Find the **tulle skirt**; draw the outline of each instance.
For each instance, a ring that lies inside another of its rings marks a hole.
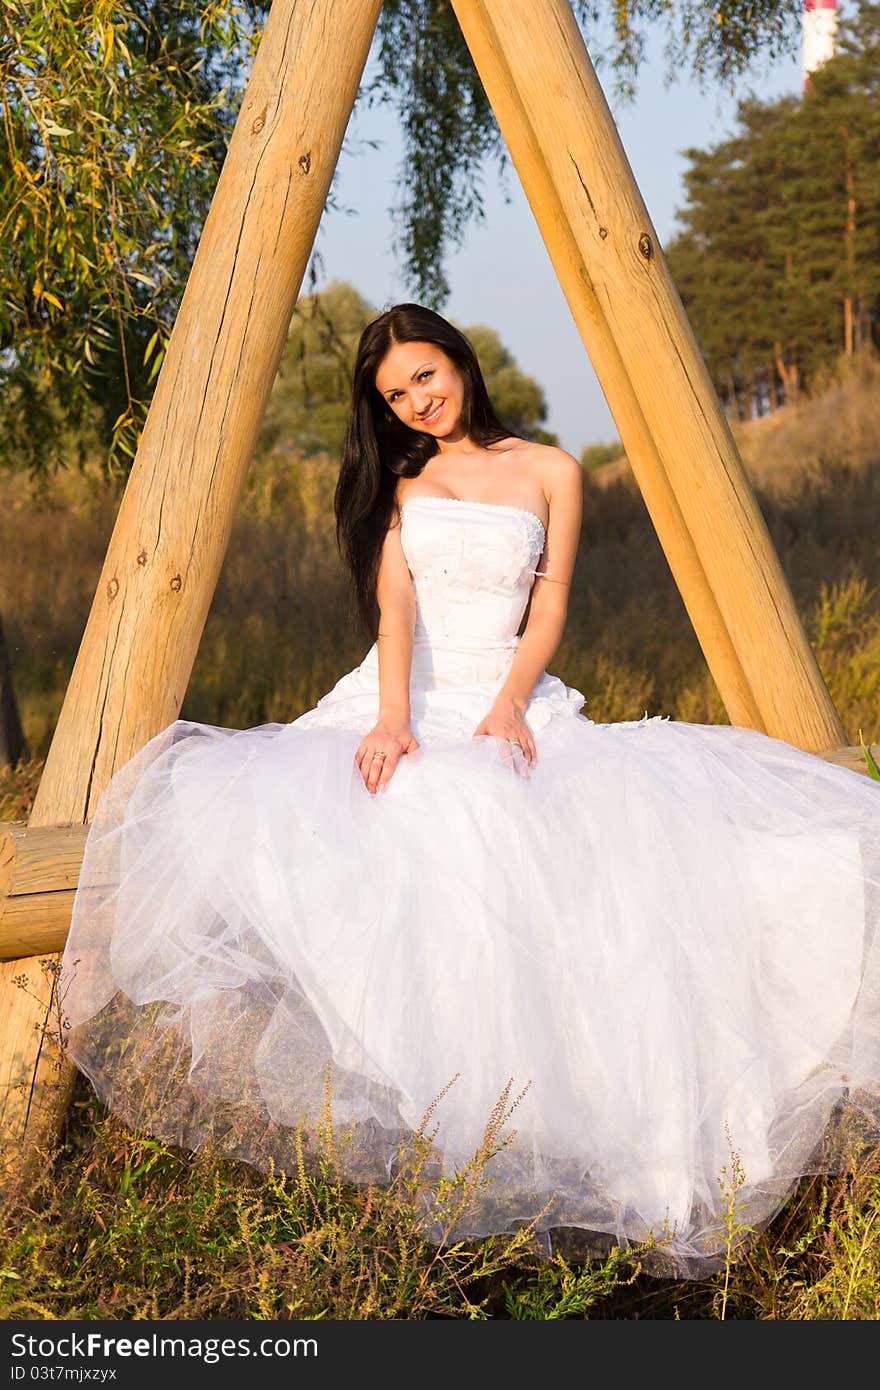
[[[414,1136],[428,1132],[435,1173],[455,1176],[491,1138],[482,1181],[450,1222],[427,1204],[423,1229],[434,1240],[473,1238],[533,1223],[538,1232],[578,1227],[588,1241],[657,1242],[645,1265],[658,1274],[700,1277],[720,1266],[731,1178],[737,1177],[737,1225],[762,1229],[805,1173],[839,1171],[880,1132],[880,785],[752,730],[651,718],[602,725],[577,712],[584,697],[545,676],[531,706],[539,759],[532,769],[500,739],[468,736],[486,710],[485,692],[434,694],[416,710],[420,749],[402,760],[384,795],[370,796],[354,763],[370,686],[363,671],[301,719],[237,731],[179,719],[155,737],[109,781],[89,830],[60,984],[66,1048],[102,1098],[128,1122],[190,1149],[207,1144],[260,1167],[294,1168],[298,1139],[313,1154],[329,1097],[343,1177],[359,1183],[388,1181]]]

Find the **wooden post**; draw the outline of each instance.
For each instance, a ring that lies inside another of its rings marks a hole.
[[[381,0],[274,0],[175,323],[28,825],[86,824],[109,777],[155,734],[178,716],[218,577],[243,485],[381,8]],[[47,1032],[53,963],[34,959],[0,965],[0,1124],[8,1156],[14,1143],[20,1163],[53,1137],[68,1100],[73,1071],[60,1060]]]
[[[544,157],[504,59],[494,42],[492,31],[479,6],[452,0],[462,29],[551,259],[557,277],[617,425],[621,441],[731,723],[765,731],[761,714],[668,480],[581,255],[559,201]]]
[[[731,718],[814,752],[843,745],[845,733],[805,634],[788,585],[664,257],[576,23],[566,0],[531,0],[512,9],[507,0],[451,0],[575,318],[607,396],[662,543]]]

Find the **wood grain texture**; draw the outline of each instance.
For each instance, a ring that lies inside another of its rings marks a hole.
[[[761,713],[677,502],[568,221],[557,196],[547,162],[525,110],[502,51],[495,45],[492,28],[480,6],[465,0],[452,0],[459,22],[545,244],[559,282],[616,423],[626,455],[729,718],[734,723],[765,732]]]
[[[224,556],[237,506],[380,11],[382,0],[274,0],[264,31],[166,353],[132,472],[122,501],[29,823],[34,826],[90,822],[99,796],[114,772],[178,715]],[[45,971],[36,959],[0,967],[0,1130],[8,1144],[24,1137],[37,1145],[56,1128],[70,1089],[70,1068],[62,1069],[44,1028],[52,1007]]]
[[[24,894],[0,900],[0,960],[9,961],[59,952],[63,949],[69,931],[74,899],[74,889],[62,891]]]
[[[78,881],[88,829],[86,825],[56,826],[29,826],[26,821],[0,824],[0,897],[42,892],[46,893],[75,888]]]
[[[650,440],[650,449],[637,448],[634,461],[651,490],[651,513],[661,516],[662,540],[687,603],[694,608],[711,663],[745,709],[754,706],[748,723],[810,752],[844,743],[845,737],[730,431],[569,5],[563,0],[533,0],[512,12],[505,0],[453,0],[455,11],[499,117],[526,192],[551,256],[565,239],[560,261],[572,265],[572,246],[582,266],[581,283],[590,288],[575,318],[592,322],[594,360],[602,381],[625,376],[638,409],[637,438]],[[628,397],[612,389],[609,408],[621,410],[620,430],[631,434]],[[516,128],[524,123],[530,132],[531,158]],[[614,343],[610,362],[603,355],[607,341]]]

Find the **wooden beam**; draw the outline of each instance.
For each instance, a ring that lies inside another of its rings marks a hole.
[[[560,204],[545,157],[527,115],[502,51],[495,44],[492,28],[479,6],[453,1],[463,32],[546,246],[558,280],[618,428],[624,450],[731,723],[765,732],[763,718],[666,474],[569,223]]]
[[[12,885],[0,899],[0,961],[62,951],[68,933],[76,883],[81,865],[82,844],[77,858],[69,827],[33,829],[18,821],[12,828],[0,828],[0,865],[9,854],[8,845],[15,844],[15,855]],[[871,776],[861,746],[848,746],[824,751],[816,755],[829,762],[867,776]],[[870,754],[880,763],[880,743],[869,747]],[[62,884],[60,864],[66,877],[73,875],[73,883]],[[83,845],[85,828],[78,827]],[[47,884],[55,884],[54,891],[47,891]]]
[[[74,899],[74,890],[24,894],[0,900],[0,960],[8,961],[53,954],[62,951],[69,931]]]
[[[231,527],[380,11],[382,0],[273,0],[164,361],[28,824],[88,823],[111,775],[179,713],[229,538]],[[68,1101],[72,1071],[60,1061],[45,1027],[52,1008],[50,974],[37,959],[0,966],[0,1128],[7,1145],[18,1144],[18,1164],[53,1136]]]
[[[47,893],[75,889],[78,881],[88,829],[87,825],[43,826],[28,825],[26,821],[0,823],[0,899],[27,893]]]
[[[601,381],[612,381],[610,408],[622,409],[621,436],[634,434],[629,395],[613,385],[625,377],[641,416],[635,422],[640,486],[647,481],[653,513],[667,507],[671,521],[661,537],[688,606],[696,613],[710,668],[727,671],[756,711],[752,724],[810,752],[842,744],[846,736],[807,638],[773,544],[637,186],[616,127],[567,0],[533,0],[512,10],[506,0],[451,0],[564,290],[575,297],[575,322],[592,321],[591,352]],[[583,267],[581,300],[575,284],[578,260]]]

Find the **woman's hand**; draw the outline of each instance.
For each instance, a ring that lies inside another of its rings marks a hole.
[[[372,794],[385,790],[401,756],[415,751],[419,745],[412,733],[408,721],[380,719],[372,730],[364,736],[355,754],[355,760],[368,791]]]
[[[516,766],[516,756],[513,752],[513,746],[519,747],[529,768],[533,767],[537,760],[537,752],[533,736],[525,720],[523,706],[517,701],[501,696],[494,703],[490,711],[474,731],[473,736],[488,735],[507,741],[512,746],[511,751]]]

